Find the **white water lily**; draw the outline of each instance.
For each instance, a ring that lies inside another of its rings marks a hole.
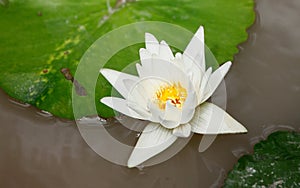
[[[131,155],[128,161],[128,167],[135,167],[166,149],[175,142],[178,137],[189,137],[192,132],[202,134],[215,134],[242,133],[247,131],[241,124],[219,107],[209,102],[205,102],[214,92],[225,76],[231,66],[231,62],[226,62],[213,73],[211,68],[206,69],[204,47],[204,28],[201,26],[196,33],[186,48],[183,54],[178,53],[174,56],[168,44],[164,41],[158,42],[153,35],[146,33],[146,48],[140,49],[140,54],[141,64],[136,64],[138,76],[128,74],[109,69],[101,69],[100,72],[124,98],[108,97],[101,98],[101,102],[117,111],[134,118],[151,121],[141,134]],[[217,117],[222,119],[214,123],[212,120]]]

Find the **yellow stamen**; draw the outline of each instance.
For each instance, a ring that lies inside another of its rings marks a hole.
[[[166,102],[169,101],[176,107],[180,109],[182,108],[183,104],[185,101],[187,96],[187,92],[185,88],[182,87],[180,83],[173,83],[175,84],[162,86],[156,91],[156,101],[160,109],[165,109],[166,105]]]

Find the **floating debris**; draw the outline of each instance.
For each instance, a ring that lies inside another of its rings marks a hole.
[[[70,74],[70,69],[68,68],[63,68],[62,67],[61,72],[68,81],[69,79],[72,83],[74,80],[74,79],[71,73]]]
[[[74,79],[73,75],[71,73],[69,68],[63,68],[62,67],[61,72],[64,76],[66,79],[71,81],[75,87],[76,94],[80,96],[86,96],[87,94],[86,90],[85,89],[78,81]]]
[[[64,55],[69,55],[70,53],[67,49],[65,52],[64,50]]]
[[[38,16],[42,16],[43,15],[41,11],[38,11],[37,14]]]

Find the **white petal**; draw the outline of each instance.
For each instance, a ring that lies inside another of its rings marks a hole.
[[[204,97],[205,90],[207,85],[212,72],[212,68],[210,68],[212,67],[208,68],[203,77],[201,82],[199,91],[198,92],[198,105],[202,103],[201,102]]]
[[[171,84],[180,82],[181,85],[186,88],[188,87],[190,81],[186,73],[184,72],[177,66],[173,63],[168,62],[156,56],[156,57],[153,58],[154,63],[146,62],[146,64],[141,66],[137,66],[140,78],[151,77],[163,79]],[[146,70],[145,66],[146,67],[148,68]],[[140,72],[142,73],[144,74],[140,74]]]
[[[180,124],[185,124],[189,122],[192,118],[194,116],[195,108],[197,105],[197,96],[195,91],[191,84],[190,85],[188,88],[188,95],[186,101],[184,103],[182,110],[182,114],[180,122]]]
[[[160,116],[161,117],[163,115],[162,110],[159,109],[158,106],[151,101],[150,101],[148,105],[149,111],[151,112],[151,116],[149,120],[153,122],[155,122],[159,123],[161,120]]]
[[[190,135],[191,131],[191,125],[189,124],[182,124],[184,125],[180,125],[180,126],[175,128],[175,130],[174,128],[172,133],[174,133],[172,134],[178,137],[188,137]]]
[[[124,78],[123,83],[124,85],[129,92],[134,85],[135,85],[136,81],[137,80],[133,81],[135,80],[125,79]]]
[[[159,43],[157,39],[151,34],[149,33],[145,33],[145,35],[146,49],[152,54],[157,54],[158,56],[159,52]]]
[[[189,122],[193,117],[195,112],[195,108],[186,108],[182,110],[182,114],[180,122],[180,124],[184,124]]]
[[[202,26],[201,26],[193,37],[185,50],[183,54],[183,59],[185,66],[185,72],[186,72],[192,75],[192,81],[194,85],[195,88],[199,88],[201,81],[203,75],[205,71],[205,60],[204,39],[204,31]]]
[[[186,71],[185,68],[185,64],[182,57],[182,54],[178,52],[178,53],[175,54],[175,57],[172,62],[181,70],[184,72]]]
[[[186,67],[186,72],[192,74],[192,80],[195,86],[195,88],[198,88],[201,82],[202,75],[204,74],[205,70],[205,60],[204,39],[204,30],[202,26],[201,26],[195,34],[188,45],[184,51],[183,56],[183,60]]]
[[[165,116],[161,117],[161,121],[160,123],[166,128],[171,129],[176,127],[180,124],[182,113],[182,111],[176,107],[169,101],[167,101],[164,115]]]
[[[147,49],[141,48],[139,51],[140,58],[142,66],[143,65],[145,65],[145,62],[150,62],[151,64],[152,60],[152,55]]]
[[[152,54],[146,49],[142,48],[139,50],[139,53],[141,61],[146,60],[148,60],[152,58]]]
[[[198,65],[203,72],[205,69],[205,58],[204,39],[204,29],[201,25],[194,35],[190,42],[186,48],[183,54],[184,58],[189,57],[190,61],[191,60]]]
[[[105,97],[100,100],[103,104],[104,104],[117,111],[121,113],[134,118],[146,120],[150,118],[145,116],[144,116],[141,114],[139,114],[131,109],[132,108],[129,108],[127,101],[123,99],[114,97]]]
[[[128,96],[128,100],[136,103],[145,108],[148,108],[149,102],[150,101],[152,101],[154,97],[156,92],[161,86],[165,84],[169,84],[169,83],[157,78],[153,77],[149,77],[141,79],[134,84],[136,85],[133,85],[131,90],[129,92]]]
[[[191,124],[192,128],[192,132],[198,133],[201,134],[219,134],[238,133],[242,133],[247,132],[246,128],[233,118],[221,108],[211,103],[206,102],[199,106],[196,110],[195,114],[193,118],[189,123]]]
[[[197,99],[197,94],[194,87],[193,87],[192,83],[189,83],[188,90],[188,95],[185,102],[184,103],[183,109],[184,108],[194,108],[199,105],[197,103],[198,97]]]
[[[138,77],[128,74],[113,70],[109,69],[101,69],[100,72],[121,95],[125,98],[127,97],[129,91],[124,84],[123,80],[130,80],[134,82],[136,82],[138,79]]]
[[[165,41],[161,41],[159,51],[159,57],[169,62],[174,59],[173,53],[172,52],[169,46]]]
[[[168,129],[172,129],[179,126],[180,123],[176,121],[166,120],[165,120],[161,118],[160,119],[160,124],[164,127]]]
[[[136,65],[136,69],[140,78],[146,77],[150,75],[151,74],[151,70],[149,70],[149,68],[144,67],[146,66],[141,66],[141,64],[137,63]],[[149,66],[151,63],[148,63]]]
[[[131,168],[136,166],[142,163],[147,160],[163,151],[173,144],[176,141],[177,137],[172,134],[172,131],[165,128],[158,124],[154,123],[149,123],[151,124],[148,124],[139,138],[135,147],[128,161],[128,167]]]
[[[179,52],[178,51],[175,55],[175,61],[178,63],[182,63],[183,62],[182,58],[182,54]]]
[[[200,69],[199,66],[198,66],[194,63],[187,63],[185,60],[184,62],[184,72],[188,75],[190,80],[192,81],[193,85],[193,86],[195,89],[200,87],[200,86],[202,79],[203,75],[205,74],[205,70]]]
[[[223,79],[227,73],[229,69],[230,68],[232,63],[229,61],[224,64],[215,71],[214,71],[210,77],[204,93],[204,97],[202,99],[200,103],[204,102],[205,101],[212,95]]]
[[[147,119],[152,116],[150,112],[145,108],[144,108],[137,103],[136,102],[128,101],[127,103],[128,107],[134,111],[138,114],[142,116],[143,117],[147,117]]]

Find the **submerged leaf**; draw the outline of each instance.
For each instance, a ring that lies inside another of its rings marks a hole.
[[[254,146],[254,153],[251,155],[246,155],[240,158],[237,164],[235,165],[233,170],[229,173],[224,186],[225,188],[236,187],[300,187],[300,133],[279,131],[272,134],[264,141],[260,142]]]

